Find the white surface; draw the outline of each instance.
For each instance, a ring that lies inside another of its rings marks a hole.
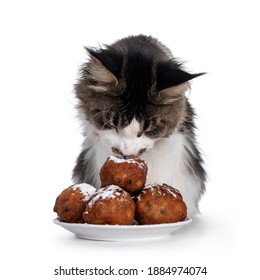
[[[76,237],[89,240],[112,241],[143,241],[159,239],[170,237],[170,233],[171,234],[185,226],[189,224],[192,220],[190,219],[182,222],[166,224],[154,225],[131,225],[127,226],[113,225],[98,225],[90,224],[68,223],[60,222],[59,219],[54,219],[54,223],[75,234]]]
[[[150,266],[207,266],[208,274],[204,277],[189,276],[193,279],[257,279],[259,263],[256,253],[260,251],[258,222],[259,218],[259,121],[260,117],[259,102],[259,58],[260,42],[258,36],[260,23],[258,1],[145,1],[132,1],[123,3],[119,1],[47,1],[10,1],[0,2],[0,31],[1,36],[0,53],[0,123],[1,198],[0,209],[2,226],[0,239],[1,275],[4,280],[14,279],[67,280],[65,276],[55,277],[52,271],[59,266],[100,267],[108,266],[145,269]],[[76,239],[74,235],[51,222],[56,215],[52,210],[56,196],[71,183],[71,174],[82,140],[73,104],[72,86],[75,81],[78,67],[86,59],[83,45],[96,47],[100,43],[109,43],[128,34],[142,33],[155,35],[171,49],[176,56],[187,60],[186,68],[194,72],[206,71],[208,74],[193,81],[190,99],[197,112],[198,140],[204,152],[209,176],[206,192],[200,204],[202,214],[188,226],[174,233],[170,238],[154,241],[131,243],[99,242]],[[121,280],[134,279],[172,279],[172,277],[156,277],[138,275],[112,278]],[[87,279],[105,279],[104,276],[94,276]],[[184,275],[176,279],[190,279]],[[70,277],[75,280],[81,277]]]

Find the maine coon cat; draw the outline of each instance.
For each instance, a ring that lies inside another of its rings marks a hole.
[[[205,189],[205,174],[202,157],[196,145],[194,117],[194,111],[185,95],[186,91],[189,87],[189,81],[203,74],[190,74],[183,69],[181,63],[174,58],[169,49],[156,39],[149,36],[140,35],[127,37],[117,41],[113,44],[98,48],[87,48],[89,55],[89,61],[82,66],[80,77],[75,86],[75,91],[78,102],[78,111],[83,124],[83,134],[85,138],[73,172],[73,181],[77,183],[84,182],[89,183],[98,188],[100,184],[99,179],[99,170],[109,155],[114,155],[127,158],[136,155],[141,156],[148,164],[148,172],[147,183],[166,183],[179,189],[188,208],[188,216],[192,217],[199,212],[198,203]]]

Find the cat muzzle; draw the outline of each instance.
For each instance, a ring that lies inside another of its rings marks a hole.
[[[146,150],[146,148],[143,148],[138,151],[138,153],[134,154],[128,154],[121,152],[121,150],[117,148],[113,147],[112,146],[112,151],[114,154],[116,156],[120,158],[126,159],[135,158],[139,156],[145,152]]]

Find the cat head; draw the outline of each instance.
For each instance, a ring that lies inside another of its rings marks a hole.
[[[88,122],[92,124],[102,139],[106,141],[114,154],[128,155],[139,154],[152,147],[156,141],[168,137],[178,130],[180,125],[185,117],[186,101],[185,92],[189,86],[188,81],[203,74],[191,74],[183,70],[181,64],[173,58],[169,50],[154,38],[140,35],[122,39],[109,46],[97,49],[86,48],[90,57],[89,62],[84,65],[81,70],[81,76],[75,87],[76,95],[80,102],[79,107]]]

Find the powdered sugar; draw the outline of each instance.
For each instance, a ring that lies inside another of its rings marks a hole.
[[[155,183],[154,184],[150,184],[146,185],[143,189],[145,191],[151,189],[152,195],[155,193],[155,189],[156,189],[157,193],[164,196],[166,191],[169,195],[170,194],[175,198],[178,196],[176,195],[181,193],[177,190],[177,189],[170,186],[164,184],[162,185]]]
[[[84,196],[84,200],[86,201],[90,198],[92,194],[94,194],[96,190],[92,185],[86,183],[82,183],[80,184],[76,184],[70,187],[74,190],[79,189],[80,191]]]
[[[141,169],[142,167],[142,169],[146,167],[145,163],[144,162],[140,162],[136,160],[133,158],[125,159],[116,157],[111,155],[108,159],[108,160],[112,160],[114,162],[118,164],[123,163],[135,164],[139,166]]]
[[[109,199],[113,199],[117,197],[122,195],[126,196],[126,195],[125,191],[121,191],[123,190],[119,187],[115,185],[111,185],[105,188],[103,188],[99,189],[92,197],[88,204],[89,208],[90,207],[98,200],[100,200],[100,202],[103,200]]]
[[[147,184],[143,189],[143,190],[155,187],[159,185],[159,184],[155,182],[156,183],[151,184]]]

